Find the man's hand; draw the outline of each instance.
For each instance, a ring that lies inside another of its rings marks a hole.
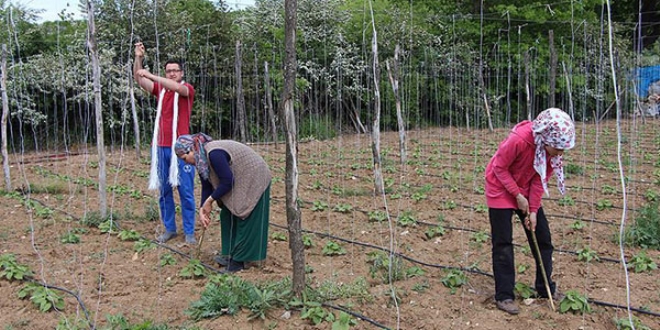
[[[143,58],[145,54],[146,53],[145,48],[142,42],[138,42],[134,44],[135,48],[135,57],[138,58]]]
[[[525,227],[529,230],[533,232],[534,232],[536,227],[537,221],[537,213],[535,212],[531,212],[525,219]]]
[[[144,69],[139,69],[138,71],[137,69],[136,75],[140,77],[147,78],[151,80],[153,80],[151,77],[152,75],[148,70]]]
[[[518,209],[522,211],[523,215],[528,215],[529,213],[529,203],[527,199],[521,194],[520,193],[516,196],[517,206],[518,204]]]

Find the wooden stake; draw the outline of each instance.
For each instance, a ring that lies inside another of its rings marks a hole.
[[[202,244],[204,240],[206,228],[205,226],[202,230],[202,231],[199,242],[197,246],[196,254],[195,259],[199,260],[200,253]]]
[[[553,299],[545,269],[543,264],[543,260],[540,251],[535,233],[535,231],[531,231],[531,233],[536,253],[538,257],[539,262],[538,262],[541,269],[542,274],[547,294],[550,301],[551,307],[553,311],[556,311],[555,308]]]

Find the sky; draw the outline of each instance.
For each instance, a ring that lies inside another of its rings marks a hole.
[[[43,10],[45,11],[40,14],[41,18],[38,22],[59,20],[58,14],[64,9],[68,12],[73,13],[78,17],[80,14],[78,8],[79,0],[13,0],[8,1],[11,2],[22,5],[28,8]],[[230,9],[241,9],[254,4],[254,0],[226,0],[225,2]]]

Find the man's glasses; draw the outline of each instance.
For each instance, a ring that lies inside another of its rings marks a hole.
[[[171,70],[166,70],[165,72],[166,74],[177,73],[183,70],[177,69],[169,69]]]

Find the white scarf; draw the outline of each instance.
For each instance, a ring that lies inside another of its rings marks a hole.
[[[158,190],[160,187],[160,179],[158,175],[158,140],[163,100],[166,90],[163,86],[158,98],[157,112],[151,150],[151,165],[149,181],[149,190]],[[172,140],[171,143],[171,159],[169,169],[169,176],[168,181],[171,186],[175,187],[179,185],[178,165],[178,158],[174,150],[177,137],[178,113],[178,105],[179,93],[175,92],[173,104]],[[180,84],[184,84],[183,80]]]

